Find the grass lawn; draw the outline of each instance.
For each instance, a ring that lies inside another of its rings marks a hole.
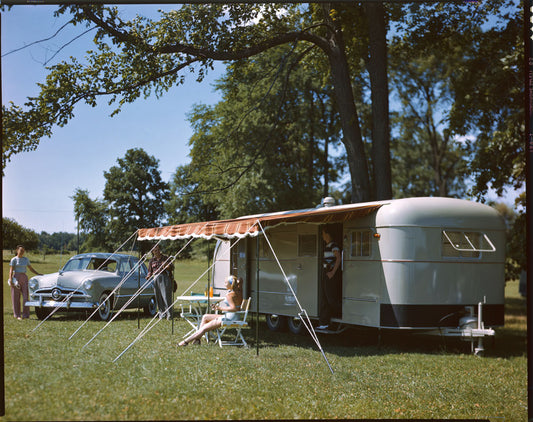
[[[263,319],[259,321],[259,345],[255,340],[255,326],[244,333],[251,348],[221,348],[211,343],[177,349],[174,345],[189,328],[182,320],[160,322],[115,363],[111,363],[139,334],[137,315],[134,311],[124,312],[86,347],[81,349],[105,323],[90,320],[71,340],[67,339],[84,321],[84,315],[55,315],[34,331],[39,322],[32,311],[30,320],[18,321],[13,318],[7,281],[8,257],[4,252],[3,269],[6,415],[1,420],[120,420],[344,418],[487,418],[491,420],[522,421],[527,419],[526,307],[524,299],[518,295],[518,282],[507,283],[506,292],[506,326],[497,329],[495,341],[485,340],[485,357],[477,357],[469,353],[470,345],[456,340],[412,336],[405,333],[383,333],[379,345],[375,330],[351,329],[338,336],[320,335],[320,341],[335,374],[330,372],[320,352],[309,336],[269,332]],[[196,260],[176,263],[179,295],[208,267]],[[59,268],[59,258],[29,255],[33,267],[40,272],[53,272]],[[202,291],[206,283],[203,279],[193,290]],[[149,318],[140,318],[141,329],[149,322]]]

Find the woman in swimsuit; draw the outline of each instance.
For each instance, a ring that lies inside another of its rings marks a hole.
[[[235,276],[229,276],[226,280],[226,289],[229,290],[224,301],[213,305],[213,310],[218,310],[224,312],[224,314],[205,314],[197,331],[187,338],[179,343],[178,346],[185,346],[192,342],[195,344],[200,344],[200,339],[206,332],[214,330],[222,326],[222,320],[232,320],[236,319],[238,315],[235,312],[240,310],[240,306],[243,300],[242,291],[242,285],[243,281],[240,277],[238,280]]]

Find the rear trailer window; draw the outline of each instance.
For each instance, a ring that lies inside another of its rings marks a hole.
[[[482,252],[495,252],[496,250],[493,244],[485,233],[472,231],[456,231],[442,230],[442,257],[469,258],[479,258]]]

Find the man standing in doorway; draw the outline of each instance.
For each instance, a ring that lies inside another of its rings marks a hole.
[[[340,296],[341,282],[342,276],[340,268],[341,264],[341,250],[337,243],[333,241],[332,233],[326,227],[322,232],[323,239],[325,243],[323,259],[323,269],[322,284],[321,288],[322,292],[322,296],[320,306],[320,313],[318,330],[328,330],[332,316],[339,316],[341,309]]]
[[[172,316],[172,287],[174,266],[171,262],[168,256],[162,254],[158,245],[156,245],[152,252],[153,256],[148,265],[148,271],[147,278],[153,277],[155,294],[158,311],[159,319],[165,318],[170,319]]]

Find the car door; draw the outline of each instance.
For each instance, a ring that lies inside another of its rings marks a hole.
[[[138,271],[134,270],[134,265],[133,261],[129,256],[120,262],[118,274],[122,283],[117,296],[118,302],[118,306],[122,307],[137,291],[139,287],[139,276]]]

